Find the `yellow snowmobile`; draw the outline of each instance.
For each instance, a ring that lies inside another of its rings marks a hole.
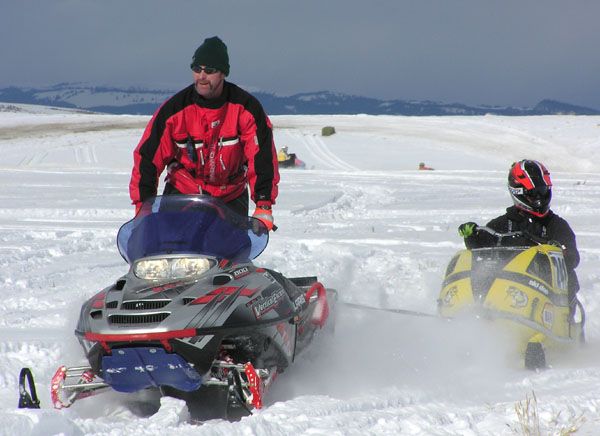
[[[438,311],[442,317],[452,318],[470,314],[479,318],[491,320],[505,328],[516,346],[516,350],[524,359],[525,368],[538,369],[546,366],[546,350],[558,350],[584,341],[585,311],[578,301],[572,312],[569,306],[567,269],[561,248],[522,232],[499,233],[486,227],[477,227],[481,231],[486,231],[498,239],[498,245],[493,247],[461,250],[451,260],[447,268],[438,301]],[[502,246],[502,241],[515,237],[530,239],[534,246]]]
[[[298,158],[295,153],[288,153],[288,147],[284,146],[279,150],[277,155],[278,157],[278,163],[279,167],[286,168],[290,168],[303,169],[307,166],[303,161]]]

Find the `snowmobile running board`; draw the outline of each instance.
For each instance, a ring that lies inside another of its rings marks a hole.
[[[257,409],[262,408],[262,395],[274,380],[277,373],[266,369],[255,369],[251,363],[237,364],[224,361],[214,361],[212,368],[223,370],[231,374],[225,381],[214,378],[204,381],[201,385],[227,387],[236,394],[236,399],[246,407],[251,406]],[[74,367],[67,368],[64,364],[56,370],[51,382],[51,399],[55,409],[69,408],[75,401],[100,393],[112,387],[103,381],[92,372],[92,368],[88,366]],[[241,374],[245,375],[247,382],[242,379]]]
[[[356,309],[364,310],[381,311],[411,316],[422,317],[438,318],[443,319],[448,319],[435,314],[403,309],[385,308],[364,305],[353,303],[346,302],[342,302],[343,305]]]

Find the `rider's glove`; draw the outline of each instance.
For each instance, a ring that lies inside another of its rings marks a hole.
[[[266,226],[269,231],[273,230],[274,226],[274,221],[271,206],[271,202],[265,201],[259,201],[256,206],[256,208],[254,212],[253,217],[261,221]]]
[[[565,250],[566,248],[562,243],[556,240],[548,240],[548,244],[562,249]]]
[[[476,231],[477,227],[478,227],[476,223],[472,222],[462,223],[458,228],[458,233],[461,237],[466,238],[470,237]]]

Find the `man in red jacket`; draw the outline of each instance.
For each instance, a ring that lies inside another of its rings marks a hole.
[[[164,102],[151,119],[134,153],[134,164],[129,188],[132,201],[138,212],[143,201],[157,194],[159,175],[168,167],[163,195],[176,194],[196,194],[201,193],[220,198],[235,212],[247,216],[249,208],[248,187],[256,208],[253,216],[263,221],[270,231],[273,227],[272,206],[277,198],[279,177],[277,155],[273,139],[272,125],[258,100],[246,91],[225,80],[230,68],[227,47],[217,36],[206,39],[195,52],[191,64],[194,83],[179,92]]]

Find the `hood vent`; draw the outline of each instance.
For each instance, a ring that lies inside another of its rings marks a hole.
[[[170,314],[169,312],[159,312],[161,313],[143,314],[117,314],[109,316],[109,323],[113,324],[124,325],[150,324],[159,323],[166,319]]]
[[[232,276],[228,274],[222,274],[214,276],[213,281],[213,285],[217,286],[221,286],[226,284],[230,282],[232,280]]]
[[[168,305],[172,301],[167,299],[167,300],[150,299],[148,300],[142,300],[124,301],[121,306],[122,310],[153,310],[160,309]]]

